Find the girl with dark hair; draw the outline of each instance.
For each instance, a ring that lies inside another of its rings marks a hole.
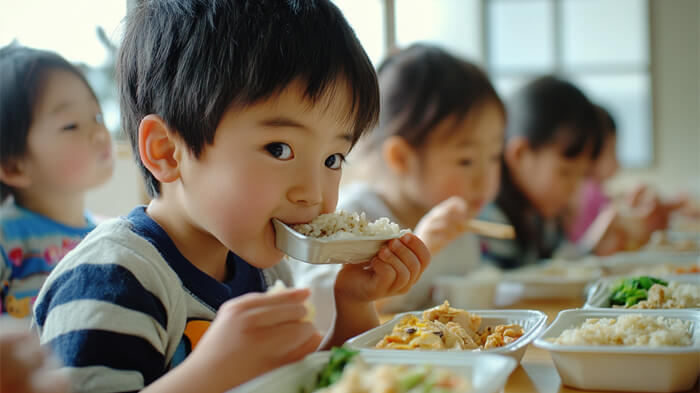
[[[564,244],[565,237],[560,221],[561,216],[583,179],[587,177],[594,161],[601,149],[602,134],[599,117],[594,106],[579,89],[570,83],[554,77],[544,77],[532,81],[515,94],[507,103],[508,123],[506,129],[506,143],[504,151],[500,191],[494,203],[485,209],[480,218],[513,225],[516,233],[515,240],[506,240],[482,238],[482,256],[497,266],[506,269],[515,268],[552,257],[560,246]]]
[[[563,220],[569,239],[585,250],[589,250],[599,255],[608,255],[622,251],[632,251],[646,244],[654,231],[667,229],[671,212],[683,208],[688,201],[681,195],[663,203],[651,188],[643,185],[638,186],[618,201],[611,199],[603,189],[604,183],[613,177],[619,169],[616,153],[617,139],[617,125],[611,113],[601,106],[596,106],[603,132],[603,143],[600,154],[593,165],[590,175],[571,202]]]
[[[392,312],[430,306],[434,301],[431,295],[434,281],[437,276],[466,274],[480,264],[480,253],[477,239],[473,233],[465,233],[464,223],[476,214],[497,195],[505,117],[505,108],[484,72],[476,66],[434,46],[417,44],[399,52],[387,59],[378,69],[381,109],[378,128],[362,139],[349,161],[354,173],[362,182],[350,184],[341,191],[338,207],[349,211],[366,212],[368,220],[387,217],[404,228],[412,228],[431,250],[434,259],[410,292],[392,298],[381,305],[383,311]],[[332,285],[339,268],[334,266],[295,265],[301,284],[313,287],[312,298],[318,308],[333,308]],[[319,315],[332,313],[318,312],[316,322],[320,329],[328,328],[329,321],[320,319]]]
[[[12,44],[0,49],[0,203],[0,283],[1,312],[20,318],[30,317],[31,306],[47,276],[63,256],[74,247],[95,225],[91,216],[85,212],[84,198],[87,191],[104,183],[112,175],[113,161],[110,136],[102,121],[102,115],[96,96],[79,70],[55,53]]]

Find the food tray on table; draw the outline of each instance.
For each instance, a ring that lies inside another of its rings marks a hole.
[[[677,267],[688,268],[700,267],[700,252],[643,251],[637,252],[622,252],[607,257],[587,258],[586,261],[601,268],[606,275],[612,275],[633,274],[640,273],[644,270],[649,274],[654,274],[653,269],[663,265],[668,265]]]
[[[548,350],[556,368],[564,384],[578,389],[644,392],[676,392],[689,390],[695,383],[700,369],[700,311],[686,310],[574,309],[561,311],[555,320],[535,342],[535,346]],[[639,314],[648,316],[679,319],[690,323],[691,345],[681,346],[569,345],[558,344],[550,341],[560,336],[566,329],[578,327],[588,318],[617,318],[625,314]]]
[[[508,271],[503,274],[502,281],[499,288],[501,292],[516,292],[519,298],[525,299],[566,298],[583,298],[587,286],[594,282],[602,276],[602,270],[598,267],[578,262],[558,261],[552,261]]]
[[[622,279],[636,277],[624,275],[625,276],[614,276],[602,278],[593,285],[588,292],[588,296],[583,308],[597,308],[608,309],[612,308],[610,301],[614,286]],[[700,274],[685,274],[681,275],[666,275],[659,276],[657,277],[667,282],[674,281],[683,284],[688,284],[700,286]],[[700,310],[700,308],[690,308],[693,309]]]
[[[391,320],[381,325],[347,341],[346,346],[364,353],[393,353],[398,357],[409,356],[413,353],[419,353],[421,357],[431,353],[452,356],[471,356],[471,354],[484,354],[489,353],[506,355],[512,357],[520,362],[528,346],[541,332],[545,325],[547,317],[544,313],[534,310],[469,310],[468,312],[480,316],[482,320],[481,325],[482,327],[500,324],[519,324],[523,329],[525,334],[513,342],[497,348],[482,350],[409,350],[374,348],[376,344],[393,331],[394,326],[406,315],[422,316],[423,311],[417,311],[398,314]]]
[[[460,356],[433,356],[438,354],[424,354],[420,356],[405,356],[405,354],[369,353],[359,354],[369,366],[382,364],[393,365],[430,365],[436,368],[444,368],[469,381],[468,393],[495,393],[501,391],[510,375],[518,364],[511,358],[493,354],[467,354]],[[257,392],[298,393],[304,391],[310,391],[314,385],[319,372],[329,360],[331,352],[325,351],[312,354],[300,361],[269,372],[234,389],[228,393],[252,393]]]

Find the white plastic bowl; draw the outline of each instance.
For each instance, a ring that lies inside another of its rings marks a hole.
[[[369,365],[383,364],[398,365],[412,365],[429,364],[437,367],[446,368],[472,382],[470,393],[493,393],[501,391],[517,364],[514,360],[508,357],[490,354],[462,356],[456,357],[434,356],[412,357],[398,356],[383,354],[360,354]],[[298,362],[276,369],[230,391],[230,393],[252,393],[263,392],[286,393],[299,393],[302,388],[310,388],[314,383],[318,373],[329,360],[330,352],[325,351],[313,354]]]
[[[528,346],[541,332],[544,327],[547,318],[544,313],[534,310],[468,310],[482,317],[482,326],[501,324],[519,324],[525,331],[524,335],[515,341],[502,347],[482,351],[478,350],[448,351],[380,349],[374,347],[378,342],[391,332],[394,326],[405,316],[411,314],[421,317],[423,311],[417,311],[398,314],[391,320],[376,328],[370,330],[347,341],[346,345],[363,353],[393,353],[399,357],[422,357],[432,353],[439,355],[454,356],[470,356],[474,354],[500,354],[509,356],[520,362]]]
[[[583,307],[587,309],[591,308],[606,309],[610,309],[611,307],[609,299],[612,294],[612,288],[619,279],[630,277],[630,278],[638,276],[626,276],[605,277],[596,282],[591,288],[588,293],[587,299]],[[683,275],[668,275],[658,277],[667,282],[674,281],[685,284],[692,284],[700,286],[700,274],[685,274]],[[630,309],[634,311],[638,309]]]
[[[688,310],[630,310],[610,309],[606,310],[576,309],[561,311],[555,320],[535,342],[535,346],[548,350],[563,384],[579,389],[643,392],[673,392],[686,391],[694,385],[700,370],[700,311]],[[675,318],[691,322],[693,344],[689,346],[646,347],[640,346],[578,346],[556,344],[548,340],[558,337],[566,329],[580,326],[588,318],[615,318],[624,314],[642,314]]]

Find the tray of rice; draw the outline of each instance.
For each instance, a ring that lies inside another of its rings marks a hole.
[[[402,356],[425,356],[426,352],[455,354],[486,353],[494,353],[510,356],[518,361],[522,359],[528,344],[534,340],[544,327],[547,315],[539,311],[531,310],[477,310],[469,311],[453,308],[446,302],[441,305],[427,310],[397,314],[393,319],[378,327],[370,330],[349,340],[346,345],[363,353],[389,352]]]
[[[335,348],[331,351],[319,352],[310,355],[298,362],[276,369],[230,391],[230,393],[272,392],[279,393],[365,393],[388,392],[395,393],[406,392],[439,393],[495,393],[501,391],[517,363],[513,359],[498,355],[450,357],[425,356],[424,358],[365,354],[358,355],[353,351],[342,348]]]
[[[700,274],[682,274],[684,275],[648,276],[619,277],[607,277],[596,282],[589,292],[584,308],[615,308],[638,309],[700,309]]]
[[[603,390],[645,392],[673,392],[686,391],[695,385],[700,369],[700,312],[695,310],[670,310],[577,309],[561,311],[555,320],[535,342],[535,346],[548,350],[564,385],[585,390]]]
[[[334,213],[320,215],[309,223],[289,226],[277,219],[272,219],[276,234],[275,239],[276,247],[294,259],[314,264],[353,263],[359,263],[369,261],[387,240],[399,237],[410,231],[400,229],[397,223],[393,223],[387,218],[381,218],[373,222],[368,221],[364,213],[351,213],[340,210]]]

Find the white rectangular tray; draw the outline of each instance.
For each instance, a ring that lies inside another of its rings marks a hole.
[[[596,282],[591,288],[588,293],[587,299],[583,307],[584,308],[595,308],[610,309],[611,307],[609,300],[610,296],[612,293],[612,288],[618,280],[628,277],[637,277],[624,275],[622,276],[606,277]],[[674,275],[658,276],[665,281],[676,281],[682,283],[694,284],[700,286],[700,274],[684,274],[682,275]]]
[[[522,299],[569,298],[584,298],[586,286],[594,282],[602,276],[602,271],[599,267],[588,264],[573,262],[550,261],[513,270],[504,273],[499,289],[500,292],[515,293],[514,297]],[[553,270],[563,272],[562,274],[552,274]],[[565,270],[571,268],[570,272]]]
[[[592,263],[602,268],[605,274],[610,275],[615,275],[628,274],[636,269],[643,267],[652,267],[666,263],[686,265],[700,264],[700,252],[643,251],[637,252],[623,252],[607,257],[587,258],[587,262],[593,261]]]
[[[561,311],[555,320],[535,342],[535,346],[548,350],[556,368],[564,384],[578,389],[644,392],[671,392],[686,391],[694,385],[700,370],[700,311],[690,310],[660,310],[577,309]],[[588,318],[614,318],[624,314],[642,314],[675,318],[691,322],[692,345],[681,347],[601,346],[576,346],[555,344],[548,340],[558,337],[565,329],[579,326]]]
[[[415,365],[428,364],[438,367],[447,368],[470,381],[472,385],[469,393],[493,393],[501,391],[510,375],[518,364],[511,358],[498,355],[486,354],[480,355],[472,354],[468,356],[452,357],[428,356],[416,357],[394,356],[387,354],[360,354],[368,364]],[[313,354],[298,362],[276,369],[230,391],[230,393],[246,393],[263,392],[286,393],[299,393],[302,388],[309,388],[314,385],[318,373],[329,360],[330,352],[326,351]]]
[[[547,318],[544,313],[534,310],[472,310],[468,311],[482,317],[482,326],[501,324],[518,324],[522,326],[525,332],[519,339],[502,347],[481,351],[477,350],[451,351],[411,350],[379,349],[374,346],[386,335],[390,333],[395,325],[406,315],[413,314],[420,318],[423,311],[417,311],[398,314],[391,320],[381,325],[347,341],[346,345],[363,353],[393,353],[397,356],[404,357],[418,356],[422,357],[428,353],[441,354],[451,356],[470,356],[474,354],[492,353],[510,356],[520,362],[529,343],[533,341],[541,332],[544,327]]]

